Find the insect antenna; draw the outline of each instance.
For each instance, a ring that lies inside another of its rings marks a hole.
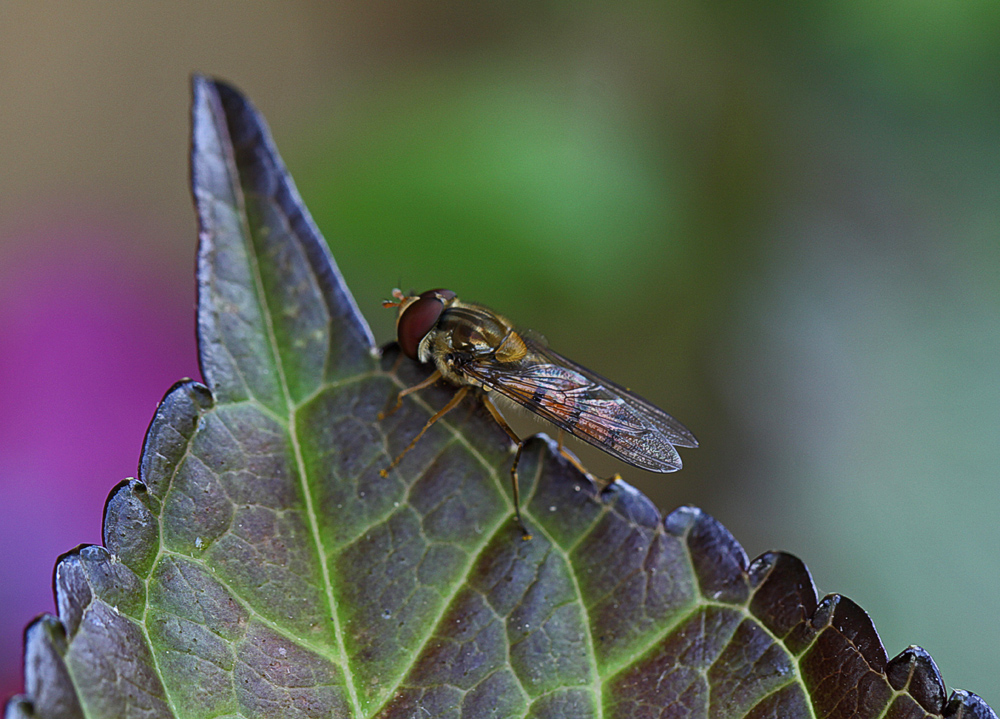
[[[394,299],[382,301],[382,308],[392,308],[400,306],[405,297],[401,290],[395,287],[392,291],[392,295]]]

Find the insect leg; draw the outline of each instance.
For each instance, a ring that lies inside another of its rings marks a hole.
[[[396,457],[392,461],[388,466],[380,471],[381,477],[386,477],[391,469],[398,465],[402,459],[417,443],[429,428],[440,419],[461,402],[470,389],[467,385],[459,389],[444,407],[431,417],[420,431],[403,451]]]
[[[437,382],[441,377],[440,371],[436,370],[426,379],[415,385],[401,391],[397,396],[397,401],[394,407],[387,412],[381,410],[376,417],[380,422],[397,411],[401,407],[404,396],[428,387]]]
[[[597,482],[602,486],[606,486],[622,479],[616,471],[611,477],[604,479],[596,477],[585,468],[582,463],[563,443],[564,431],[559,428],[558,439],[558,451],[570,464],[587,477]]]
[[[522,539],[526,541],[530,540],[532,536],[525,526],[520,513],[519,485],[517,469],[524,443],[509,426],[490,399],[488,394],[483,393],[483,402],[495,421],[501,426],[516,445],[516,451],[511,468],[511,476],[513,491],[513,497],[516,519],[522,531]]]

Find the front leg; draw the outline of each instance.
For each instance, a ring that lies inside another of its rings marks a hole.
[[[468,392],[471,387],[465,386],[458,389],[453,396],[445,406],[431,417],[420,431],[413,439],[391,462],[388,466],[379,472],[380,476],[384,478],[388,476],[388,472],[398,465],[403,458],[418,442],[427,431],[439,420],[459,404]]]
[[[404,397],[412,393],[431,386],[437,382],[442,376],[440,370],[435,370],[430,376],[423,381],[399,392],[395,406],[387,412],[380,411],[377,416],[377,420],[381,421],[396,412],[401,406]]]

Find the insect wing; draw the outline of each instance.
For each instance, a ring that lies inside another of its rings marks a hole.
[[[599,375],[563,356],[533,338],[526,342],[533,353],[551,362],[573,370],[594,384],[599,385],[616,395],[637,414],[641,416],[650,426],[663,434],[664,438],[673,445],[688,448],[695,448],[699,446],[697,439],[684,425],[661,409],[623,387]]]
[[[666,435],[629,404],[617,388],[611,389],[579,372],[576,368],[542,360],[545,355],[538,355],[539,361],[528,361],[512,367],[486,357],[476,358],[464,365],[463,370],[488,388],[495,391],[573,435],[634,466],[658,472],[670,472],[681,468],[681,459]]]

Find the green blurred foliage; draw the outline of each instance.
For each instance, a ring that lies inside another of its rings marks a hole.
[[[585,312],[601,311],[603,303],[590,286],[593,276],[623,289],[623,300],[636,299],[635,268],[652,269],[650,260],[659,260],[663,243],[673,259],[667,278],[677,281],[690,264],[670,225],[678,221],[672,179],[648,166],[649,143],[593,115],[582,114],[560,86],[534,86],[530,75],[519,83],[513,73],[431,77],[423,88],[407,87],[373,99],[376,106],[364,109],[364,122],[354,127],[337,126],[337,118],[313,128],[305,139],[296,173],[310,198],[316,220],[333,237],[345,239],[337,248],[341,262],[375,284],[395,276],[419,289],[436,282],[466,288],[520,310],[546,303],[577,301]]]

